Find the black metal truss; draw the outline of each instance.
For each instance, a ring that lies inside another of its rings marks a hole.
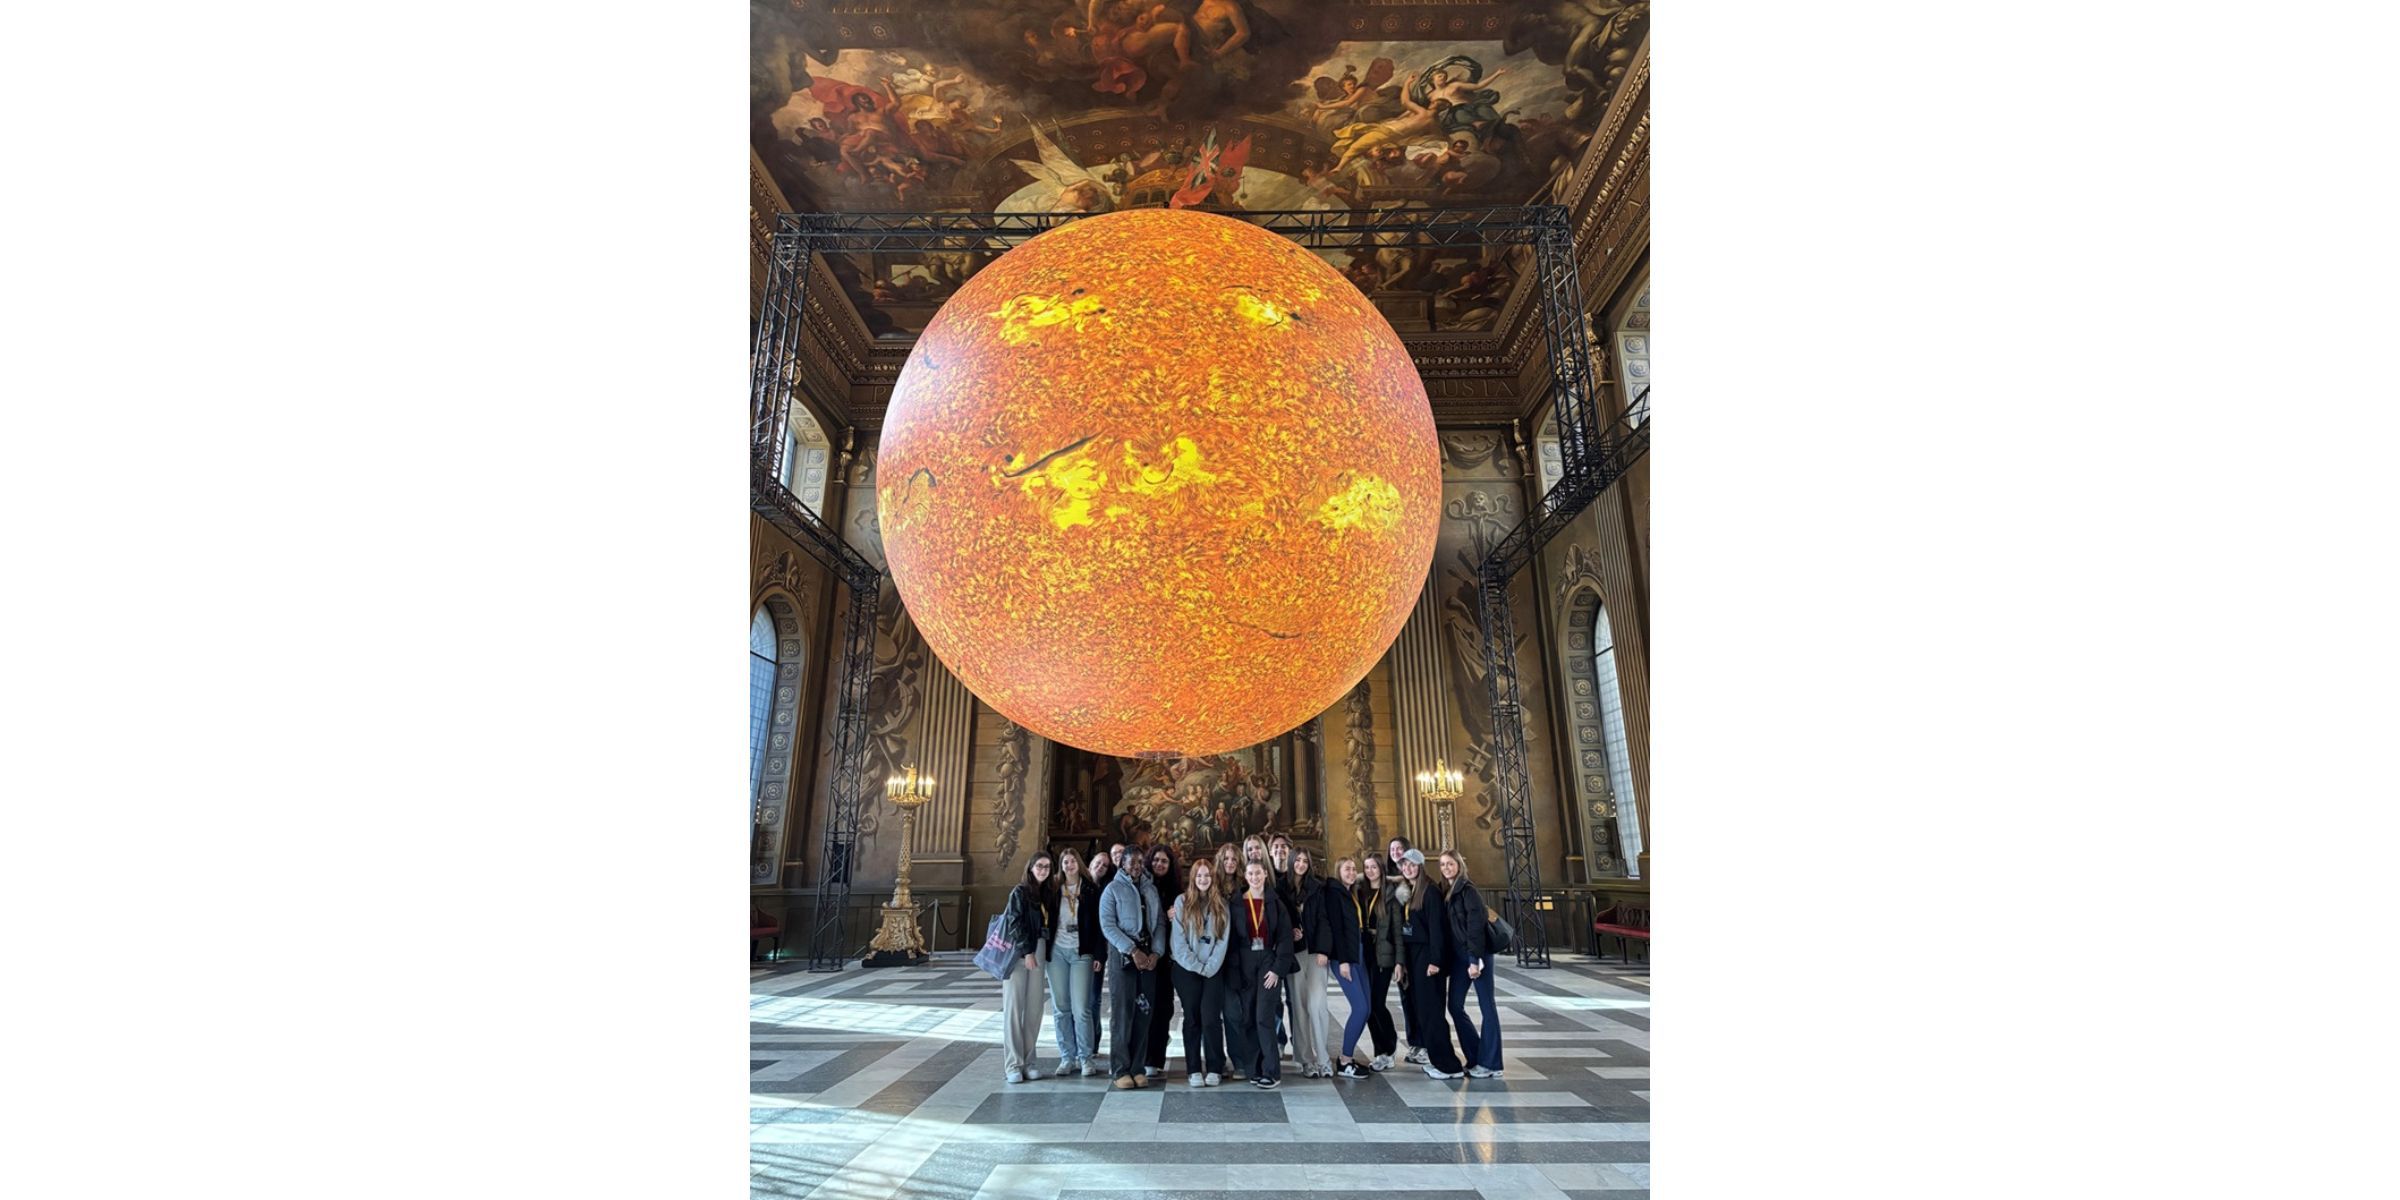
[[[829,805],[817,871],[814,923],[809,942],[809,970],[840,971],[849,957],[841,942],[841,918],[848,900],[861,814],[869,786],[865,777],[866,721],[881,573],[785,486],[782,456],[799,367],[798,347],[805,309],[809,257],[802,245],[776,243],[754,340],[752,398],[752,510],[826,566],[848,591],[839,664],[838,700],[832,733],[833,763],[827,790]]]
[[[1548,937],[1534,905],[1541,890],[1508,583],[1548,541],[1639,459],[1648,447],[1647,404],[1600,429],[1568,213],[1560,205],[1469,208],[1295,211],[1228,213],[1315,249],[1360,249],[1393,246],[1459,247],[1505,244],[1532,245],[1564,475],[1478,565],[1478,618],[1493,724],[1494,785],[1508,873],[1506,913],[1519,934],[1515,952],[1520,967],[1549,967]],[[816,253],[1000,252],[1084,215],[1063,213],[784,213],[778,218],[766,291],[754,344],[752,399],[753,509],[827,565],[849,588],[827,817],[810,948],[810,970],[839,970],[849,954],[839,939],[865,797],[865,708],[872,667],[875,607],[881,574],[784,486],[782,454],[796,383],[809,268]]]
[[[1508,585],[1546,543],[1576,517],[1648,449],[1647,404],[1601,430],[1570,227],[1563,207],[1542,208],[1534,240],[1538,297],[1548,355],[1555,420],[1559,430],[1563,478],[1533,504],[1526,518],[1498,541],[1477,566],[1477,614],[1492,721],[1491,759],[1495,814],[1499,817],[1508,882],[1504,911],[1519,934],[1514,949],[1519,967],[1551,966],[1546,924],[1534,908],[1541,889],[1520,683],[1516,665],[1516,629]]]

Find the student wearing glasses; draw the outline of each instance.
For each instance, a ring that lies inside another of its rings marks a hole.
[[[1045,965],[1051,957],[1055,906],[1054,859],[1045,852],[1034,855],[1021,882],[1009,894],[1003,917],[1003,933],[1021,953],[1021,959],[1002,982],[1001,1015],[1005,1078],[1010,1085],[1043,1077],[1034,1064],[1042,1009]]]

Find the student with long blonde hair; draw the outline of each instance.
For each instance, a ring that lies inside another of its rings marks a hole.
[[[1502,1075],[1501,1032],[1493,990],[1493,955],[1491,951],[1488,912],[1462,858],[1454,851],[1443,851],[1438,862],[1449,900],[1449,922],[1454,935],[1452,957],[1454,969],[1449,981],[1447,1003],[1449,1015],[1458,1032],[1462,1057],[1470,1077],[1484,1078]],[[1470,987],[1478,993],[1482,1019],[1480,1030],[1471,1022],[1464,999]]]
[[[1183,1033],[1188,1086],[1195,1088],[1218,1085],[1227,1070],[1224,1043],[1225,963],[1231,930],[1230,911],[1221,891],[1214,886],[1215,869],[1210,859],[1193,862],[1186,887],[1169,914],[1175,986],[1184,1012]]]
[[[1099,928],[1099,885],[1091,883],[1084,873],[1084,862],[1076,850],[1068,847],[1057,854],[1055,945],[1045,973],[1052,1004],[1054,1033],[1060,1057],[1055,1075],[1099,1074],[1096,1001],[1106,945]]]
[[[1367,1077],[1372,1056],[1358,1053],[1360,1039],[1368,1023],[1368,967],[1365,946],[1368,925],[1367,904],[1357,891],[1361,869],[1355,857],[1343,857],[1334,865],[1338,884],[1328,883],[1320,893],[1330,929],[1335,981],[1349,1006],[1339,1045],[1339,1056],[1343,1061],[1335,1074],[1352,1080]]]

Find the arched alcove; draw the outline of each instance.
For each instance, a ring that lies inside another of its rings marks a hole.
[[[1637,797],[1631,771],[1622,708],[1622,696],[1613,657],[1614,640],[1604,603],[1595,587],[1584,585],[1572,592],[1563,612],[1562,665],[1568,698],[1568,733],[1573,746],[1576,807],[1588,831],[1586,863],[1593,877],[1637,877],[1641,844]]]

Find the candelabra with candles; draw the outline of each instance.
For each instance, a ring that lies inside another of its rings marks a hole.
[[[1436,821],[1436,837],[1437,851],[1454,849],[1454,831],[1453,818],[1455,802],[1463,795],[1463,774],[1447,766],[1446,761],[1438,758],[1433,770],[1417,772],[1416,779],[1420,795],[1434,806]]]
[[[887,779],[887,799],[903,816],[895,895],[884,908],[880,927],[862,964],[868,967],[910,966],[923,964],[928,958],[926,942],[919,929],[910,892],[911,847],[917,810],[932,799],[934,780],[922,776],[912,764],[903,775]]]

